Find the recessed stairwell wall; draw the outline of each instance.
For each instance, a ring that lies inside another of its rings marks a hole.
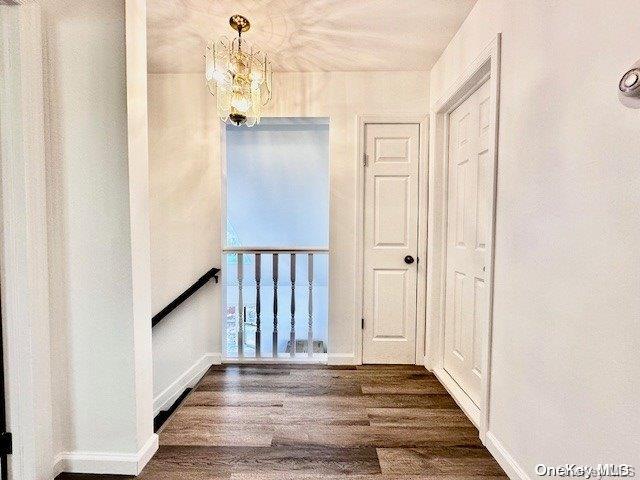
[[[153,311],[159,309],[213,262],[219,264],[221,251],[220,226],[220,136],[214,98],[207,93],[202,74],[149,74],[149,94],[151,209]],[[428,72],[326,72],[322,73],[274,73],[274,97],[263,116],[294,117],[330,117],[330,181],[329,362],[350,364],[356,361],[354,346],[355,339],[356,223],[356,173],[361,164],[357,156],[357,115],[382,114],[426,115],[428,111]],[[203,369],[203,365],[220,359],[220,290],[212,283],[193,298],[190,305],[168,317],[153,335],[154,365],[154,394],[157,399],[173,385],[183,384]]]
[[[214,148],[220,135],[219,124],[215,115],[215,99],[208,94],[200,75],[154,75],[148,75],[149,155],[151,230],[152,312],[157,313],[207,271],[211,268],[221,266],[220,213],[220,148]],[[170,407],[187,386],[192,385],[206,370],[209,365],[220,362],[220,340],[221,286],[210,281],[153,328],[154,412]]]

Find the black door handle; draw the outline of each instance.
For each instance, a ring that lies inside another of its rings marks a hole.
[[[410,264],[414,263],[414,261],[415,261],[413,257],[409,255],[408,255],[404,257],[404,259],[405,263]]]

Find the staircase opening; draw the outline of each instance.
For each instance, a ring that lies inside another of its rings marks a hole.
[[[251,128],[226,125],[226,182],[224,190],[226,196],[223,299],[223,348],[225,360],[261,359],[265,361],[283,361],[320,362],[326,360],[328,329],[329,184],[329,118],[263,118],[260,124]]]

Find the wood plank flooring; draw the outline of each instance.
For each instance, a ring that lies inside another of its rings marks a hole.
[[[421,366],[377,366],[345,367],[264,365],[226,365],[212,367],[160,431],[160,448],[139,477],[145,480],[183,480],[187,478],[199,480],[392,480],[475,479],[506,478],[504,473],[479,440],[477,431],[436,379]],[[101,477],[62,474],[59,479],[80,478],[90,480]]]

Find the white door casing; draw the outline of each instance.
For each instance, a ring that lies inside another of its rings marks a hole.
[[[44,104],[42,38],[42,20],[39,2],[31,0],[0,3],[0,161],[2,165],[1,198],[1,213],[3,224],[0,257],[2,284],[2,312],[7,420],[7,427],[13,438],[13,452],[8,462],[9,478],[29,480],[43,478],[53,478],[52,407],[50,376],[49,290],[47,244]]]
[[[418,205],[420,134],[420,125],[416,123],[374,123],[365,125],[365,153],[367,160],[364,177],[363,304],[363,363],[395,363],[414,364],[416,357],[416,328],[418,229]],[[406,256],[413,257],[414,263],[405,263]]]
[[[447,231],[444,351],[443,367],[476,405],[480,405],[484,340],[483,334],[487,320],[487,304],[488,300],[487,269],[490,264],[490,253],[487,247],[491,233],[492,197],[490,186],[491,165],[489,159],[490,148],[491,106],[490,84],[487,80],[467,99],[449,115],[449,138]]]

